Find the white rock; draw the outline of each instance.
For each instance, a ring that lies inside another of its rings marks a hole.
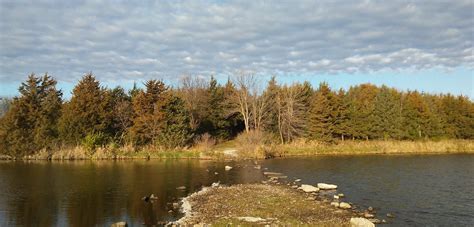
[[[297,179],[293,182],[300,182],[301,180],[302,179]]]
[[[350,222],[351,227],[375,227],[375,225],[367,219],[363,218],[352,218],[351,217]]]
[[[282,173],[274,172],[269,172],[265,171],[263,174],[266,176],[275,176],[284,175]]]
[[[128,226],[126,222],[123,221],[121,222],[114,223],[110,226],[113,227],[127,227]]]
[[[340,197],[338,195],[334,195],[333,198],[335,199],[339,199]]]
[[[251,222],[260,222],[265,221],[267,220],[259,217],[239,217],[236,219],[242,220],[240,221]]]
[[[219,187],[220,183],[219,182],[215,182],[211,184],[211,188],[212,187],[214,188]]]
[[[372,214],[368,213],[364,213],[364,217],[367,218],[373,218],[376,217]]]
[[[303,184],[300,187],[303,191],[308,193],[313,192],[318,192],[319,190],[320,189],[311,185]]]
[[[330,205],[336,207],[336,208],[339,207],[339,202],[331,202]]]
[[[225,169],[227,171],[228,171],[232,169],[234,167],[228,166],[226,164]]]
[[[337,185],[331,184],[322,183],[318,183],[317,186],[319,188],[323,190],[330,190],[337,189]]]
[[[339,205],[340,208],[345,209],[350,209],[351,207],[351,205],[350,204],[345,202],[341,202]]]

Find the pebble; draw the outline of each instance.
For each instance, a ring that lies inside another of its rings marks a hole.
[[[385,215],[390,218],[394,218],[396,216],[392,215],[394,214],[388,213]]]
[[[374,218],[372,219],[368,219],[369,221],[375,224],[379,224],[382,222],[378,219]]]
[[[364,213],[364,217],[367,218],[374,218],[374,215],[369,213]]]
[[[118,222],[111,225],[111,227],[127,227],[128,226],[126,222],[122,221],[123,222]]]
[[[226,165],[225,168],[226,171],[230,171],[233,167],[229,166]]]
[[[375,227],[375,225],[369,220],[368,220],[364,218],[351,218],[350,221],[350,225],[353,227]]]
[[[337,202],[331,202],[330,205],[336,207],[336,208],[339,207],[339,203]]]
[[[339,205],[340,208],[345,209],[350,209],[352,207],[349,203],[343,202],[342,201]]]

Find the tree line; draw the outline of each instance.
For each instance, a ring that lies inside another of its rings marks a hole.
[[[110,89],[102,86],[90,72],[84,76],[73,89],[71,100],[63,101],[62,92],[56,88],[57,81],[49,75],[39,76],[32,74],[19,87],[20,95],[6,102],[3,115],[0,119],[0,151],[5,154],[20,157],[34,153],[42,149],[58,149],[64,146],[84,146],[90,149],[108,144],[142,146],[153,146],[169,149],[190,146],[203,135],[208,135],[219,141],[229,140],[241,133],[257,130],[265,132],[281,143],[288,143],[299,138],[332,143],[345,140],[407,140],[430,139],[474,139],[474,104],[465,96],[456,96],[449,94],[429,94],[416,91],[402,91],[384,86],[365,84],[353,86],[346,90],[332,90],[326,82],[313,89],[310,83],[278,84],[274,76],[265,85],[253,74],[238,74],[222,85],[213,76],[208,80],[192,77],[183,78],[180,86],[172,88],[159,79],[146,81],[143,88],[134,87],[128,91],[120,87]]]

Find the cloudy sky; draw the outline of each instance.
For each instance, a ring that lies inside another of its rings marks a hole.
[[[366,82],[385,84],[403,89],[416,89],[429,92],[449,92],[474,97],[474,46],[474,0],[396,1],[222,1],[34,1],[0,0],[0,95],[15,96],[18,85],[32,72],[39,74],[47,72],[60,81],[60,86],[67,94],[84,73],[92,71],[100,81],[109,86],[121,85],[128,87],[135,81],[140,82],[147,79],[161,78],[174,84],[181,75],[216,75],[222,80],[242,70],[256,73],[267,79],[269,75],[277,75],[281,82],[309,80],[315,84],[325,80],[334,87],[343,87]]]

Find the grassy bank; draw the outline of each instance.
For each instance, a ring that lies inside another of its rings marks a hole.
[[[242,141],[237,139],[213,145],[203,146],[197,146],[181,149],[169,150],[151,147],[134,148],[130,146],[116,147],[102,147],[91,150],[80,146],[63,148],[50,151],[43,150],[31,155],[21,158],[28,160],[92,160],[115,159],[214,159],[218,160],[227,159],[259,159],[275,157],[309,156],[322,155],[351,155],[398,154],[450,154],[463,153],[474,154],[474,140],[406,141],[340,141],[336,143],[324,143],[316,141],[307,141],[301,140],[286,144],[280,144],[257,141]],[[14,158],[4,155],[0,155],[0,159],[12,159]]]
[[[218,226],[225,226],[229,224],[236,225],[262,225],[266,224],[275,225],[301,225],[334,226],[349,226],[350,217],[353,216],[353,212],[349,210],[344,210],[333,207],[327,202],[316,200],[310,195],[283,186],[256,184],[251,184],[247,185],[236,185],[228,187],[224,187],[208,188],[207,190],[196,193],[187,198],[185,208],[186,216],[177,222],[184,225],[207,224]]]
[[[274,146],[271,155],[284,157],[288,156],[311,155],[340,155],[391,154],[438,154],[461,153],[474,153],[474,141],[470,140],[451,140],[429,141],[341,141],[337,143],[330,144],[312,141],[298,141],[288,144]]]

